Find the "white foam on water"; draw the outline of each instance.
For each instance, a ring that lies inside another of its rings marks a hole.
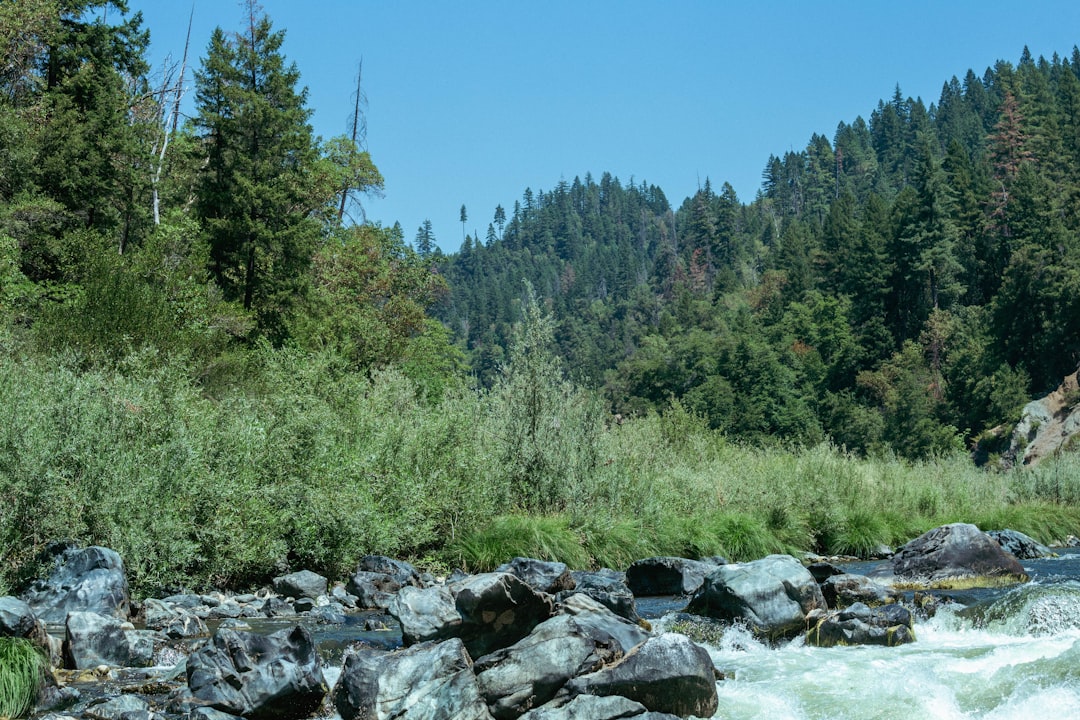
[[[1077,720],[1080,716],[1080,695],[1074,688],[1064,687],[1056,687],[1031,693],[1025,697],[1013,700],[983,715],[980,720]]]

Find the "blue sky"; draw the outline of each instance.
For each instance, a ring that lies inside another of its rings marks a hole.
[[[315,132],[326,138],[346,132],[357,63],[363,58],[369,149],[386,182],[385,198],[365,202],[369,219],[390,225],[399,220],[410,242],[424,219],[431,219],[439,246],[451,253],[461,245],[460,206],[468,207],[467,231],[484,236],[497,203],[510,210],[527,186],[535,192],[588,173],[659,185],[676,207],[708,177],[715,187],[729,181],[744,202],[754,199],[768,155],[803,149],[814,131],[832,138],[838,122],[864,117],[899,84],[904,95],[935,102],[945,81],[972,68],[979,74],[1000,58],[1015,64],[1026,44],[1034,56],[1069,55],[1080,40],[1080,2],[922,1],[892,2],[777,2],[667,1],[421,2],[378,0],[262,0],[276,29],[286,29],[284,54],[297,65],[308,91]],[[151,61],[181,56],[191,4],[183,0],[128,0],[131,11],[142,11],[151,35]],[[213,28],[240,29],[244,18],[241,4],[230,0],[196,0],[192,52],[203,57]]]

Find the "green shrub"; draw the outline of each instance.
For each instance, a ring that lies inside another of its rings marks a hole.
[[[42,681],[46,663],[43,653],[28,640],[22,638],[0,637],[0,717],[13,718],[21,717],[29,712],[35,701]]]
[[[519,556],[566,563],[570,568],[581,569],[589,567],[591,559],[582,545],[579,536],[571,529],[566,516],[541,516],[507,515],[498,517],[485,527],[462,537],[448,546],[447,552],[453,563],[469,571],[490,571],[499,565]]]

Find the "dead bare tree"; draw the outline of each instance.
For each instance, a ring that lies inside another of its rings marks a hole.
[[[189,22],[183,55],[176,83],[170,84],[170,72],[166,69],[162,81],[160,92],[160,104],[162,115],[162,135],[157,153],[156,164],[151,179],[152,189],[154,225],[160,225],[160,207],[159,186],[165,163],[165,159],[168,146],[178,127],[182,97],[184,93],[184,80],[189,51],[194,9],[193,3],[189,18]]]
[[[368,102],[367,98],[362,88],[362,69],[363,61],[361,57],[358,67],[354,111],[351,120],[351,131],[350,138],[357,151],[367,152],[366,141],[367,132],[366,113]],[[341,199],[338,214],[338,223],[342,223],[351,188],[347,179],[341,191]],[[362,219],[367,220],[362,206],[357,201]]]

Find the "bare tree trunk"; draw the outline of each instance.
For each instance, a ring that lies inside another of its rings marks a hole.
[[[174,89],[173,100],[171,109],[163,119],[163,137],[156,167],[152,179],[153,210],[154,224],[160,226],[160,206],[159,185],[164,166],[166,153],[171,138],[177,130],[183,93],[183,86],[187,60],[190,46],[191,30],[193,22],[194,3],[189,16],[189,22],[182,61],[178,79]],[[164,78],[161,94],[163,106],[165,104],[166,86]]]
[[[364,108],[366,104],[366,98],[362,89],[362,60],[361,58],[358,68],[354,110],[350,138],[354,146],[362,150],[366,140],[366,120],[364,116]],[[341,192],[341,199],[338,214],[338,224],[342,223],[350,189],[348,180],[346,180]]]

